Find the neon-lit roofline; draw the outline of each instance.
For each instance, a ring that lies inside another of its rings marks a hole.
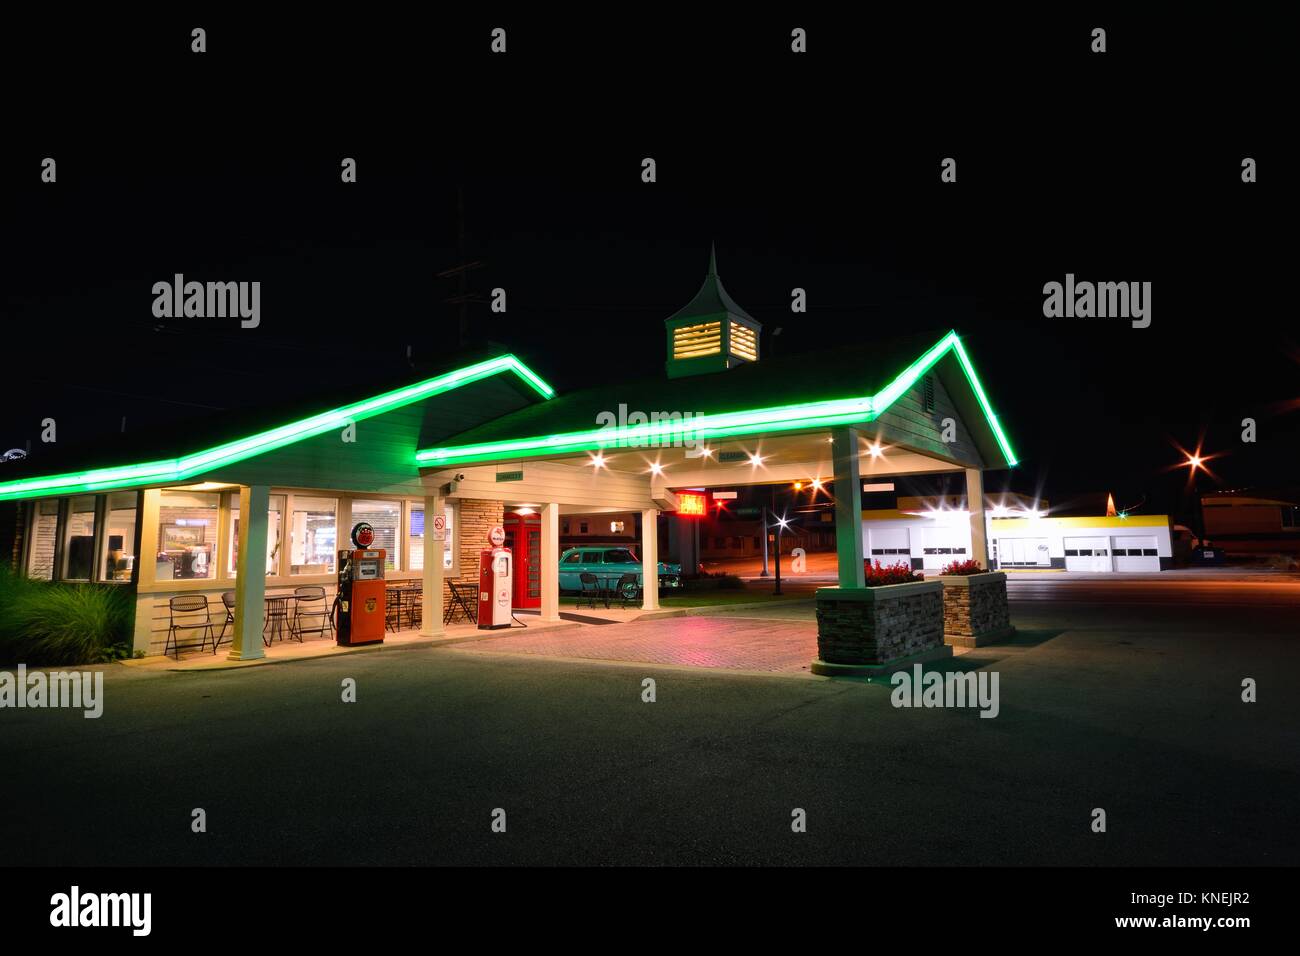
[[[63,494],[70,494],[186,480],[221,466],[228,465],[347,425],[483,379],[502,372],[513,372],[545,399],[554,397],[553,388],[515,356],[507,354],[450,372],[440,376],[235,441],[179,458],[0,483],[0,500]]]
[[[701,440],[870,422],[885,411],[949,351],[955,355],[977,399],[1008,466],[1017,465],[1017,459],[992,407],[957,333],[952,330],[874,396],[795,404],[719,414],[703,414],[680,420],[654,422],[628,427],[604,427],[591,430],[417,451],[416,459],[424,467],[440,467],[506,458],[520,458],[678,441],[685,439]]]

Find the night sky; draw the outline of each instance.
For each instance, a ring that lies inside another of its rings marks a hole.
[[[1292,275],[1281,186],[1286,176],[1269,56],[1240,59],[1241,47],[1273,41],[1212,20],[1138,24],[1107,16],[1109,53],[1088,53],[1090,20],[865,22],[849,31],[828,18],[685,24],[645,13],[653,22],[501,22],[510,31],[506,57],[487,54],[489,21],[361,26],[211,24],[208,54],[189,53],[189,23],[69,25],[57,40],[20,35],[3,77],[18,95],[3,151],[3,349],[10,388],[0,427],[0,446],[40,449],[40,419],[56,418],[60,444],[199,414],[258,406],[275,425],[277,394],[330,402],[331,382],[373,380],[377,392],[453,360],[458,346],[456,284],[436,276],[459,263],[457,197],[462,194],[472,292],[507,289],[507,315],[470,305],[472,332],[516,352],[562,390],[661,373],[665,318],[695,295],[714,240],[725,287],[764,327],[764,350],[796,354],[926,329],[959,329],[1023,464],[1009,476],[989,475],[986,487],[1039,492],[1056,503],[1084,493],[1113,491],[1119,506],[1179,513],[1186,476],[1174,443],[1227,454],[1209,463],[1225,487],[1298,483],[1300,340],[1294,306],[1279,294]],[[178,272],[196,280],[262,281],[262,326],[244,331],[232,319],[154,319],[151,285]],[[1152,282],[1152,326],[1135,330],[1123,319],[1045,319],[1044,282],[1078,280]],[[787,53],[791,25],[807,26],[811,53],[802,59]],[[809,314],[790,314],[790,289],[807,289]],[[339,183],[342,157],[357,158],[358,184]],[[957,158],[958,183],[939,183],[939,161]],[[57,158],[58,183],[38,181],[43,156]],[[1259,183],[1241,183],[1242,157],[1258,160]],[[1258,443],[1241,443],[1241,419],[1258,419]],[[640,182],[642,157],[657,159],[658,183]]]

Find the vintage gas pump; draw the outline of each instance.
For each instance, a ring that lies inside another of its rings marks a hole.
[[[384,572],[386,553],[385,549],[369,549],[374,537],[372,525],[361,521],[352,529],[351,538],[356,550],[338,552],[337,613],[336,635],[338,645],[351,646],[382,642],[384,638],[386,609]]]
[[[478,624],[478,629],[490,629],[507,628],[511,626],[513,589],[512,583],[513,563],[511,550],[503,546],[505,538],[504,528],[496,526],[489,532],[489,541],[493,546],[480,551],[480,566]]]

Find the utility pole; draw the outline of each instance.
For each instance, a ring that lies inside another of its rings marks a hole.
[[[468,304],[486,301],[468,290],[468,271],[484,267],[485,263],[480,260],[468,261],[466,236],[463,187],[457,186],[457,237],[458,265],[436,274],[439,279],[458,278],[458,292],[443,301],[458,306],[457,342],[459,348],[466,348],[470,341],[469,327]]]

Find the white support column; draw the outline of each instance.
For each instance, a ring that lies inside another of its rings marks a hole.
[[[861,497],[862,493],[859,460],[859,433],[854,428],[837,428],[832,431],[835,505],[835,525],[838,565],[838,583],[840,588],[861,588],[865,586]]]
[[[658,544],[657,527],[658,509],[653,509],[642,510],[642,524],[641,541],[643,572],[643,593],[642,610],[649,611],[659,609],[658,580]]]
[[[540,514],[541,520],[541,607],[540,619],[545,622],[555,622],[560,620],[559,611],[559,505],[555,503],[547,503],[542,506]]]
[[[241,486],[239,495],[240,513],[233,643],[227,659],[234,661],[258,659],[265,656],[262,638],[263,627],[268,527],[269,485]]]
[[[420,633],[421,637],[438,637],[445,634],[443,589],[444,585],[444,567],[443,563],[444,541],[434,539],[434,518],[444,513],[444,500],[439,496],[424,496],[424,509],[422,623]]]
[[[971,558],[979,563],[983,569],[990,570],[988,554],[986,513],[984,507],[984,498],[981,469],[965,469],[966,476],[966,493],[970,524],[972,548]]]
[[[137,534],[135,550],[135,570],[133,575],[136,585],[136,610],[134,624],[133,649],[148,655],[152,641],[153,615],[156,599],[147,589],[156,581],[156,564],[155,559],[159,537],[159,521],[160,491],[156,489],[146,489],[137,497]]]

